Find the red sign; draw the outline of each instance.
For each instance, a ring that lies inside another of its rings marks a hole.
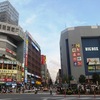
[[[6,52],[8,52],[14,55],[17,55],[13,52],[15,51],[9,50],[11,49],[6,48]]]
[[[80,56],[81,55],[79,51],[77,54],[77,56]]]
[[[77,56],[76,53],[71,54],[74,56],[72,57],[76,57]]]
[[[0,82],[12,82],[12,79],[10,78],[2,78],[1,80],[0,78]]]
[[[5,82],[12,82],[12,80],[13,79],[9,78],[4,79],[7,81]]]
[[[80,52],[80,48],[76,48],[76,51],[79,52]]]
[[[74,62],[77,61],[77,57],[73,57],[73,60]]]
[[[46,56],[45,55],[41,55],[41,64],[45,64],[46,62]]]
[[[1,80],[0,78],[0,82],[5,82],[5,79],[3,77]]]
[[[82,65],[82,61],[78,61],[77,63],[79,67],[80,66]]]

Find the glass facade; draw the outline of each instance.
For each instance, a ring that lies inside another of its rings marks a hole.
[[[1,2],[0,5],[0,21],[2,22],[6,22],[11,24],[18,25],[19,15],[19,14],[16,10],[10,3],[9,1],[4,1],[6,2]]]

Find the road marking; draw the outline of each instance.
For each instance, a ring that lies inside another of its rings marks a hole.
[[[3,98],[1,99],[0,100],[18,100],[18,98]]]
[[[49,100],[47,99],[56,100],[95,100],[93,99],[98,100],[100,100],[100,97],[95,97],[97,98],[91,97],[79,97],[81,98],[77,97],[43,97],[42,100]]]

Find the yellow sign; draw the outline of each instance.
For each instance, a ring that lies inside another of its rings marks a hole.
[[[4,69],[0,69],[0,73],[9,73],[13,74],[17,73],[17,70],[10,70]]]
[[[41,85],[41,82],[40,81],[36,81],[36,84]]]

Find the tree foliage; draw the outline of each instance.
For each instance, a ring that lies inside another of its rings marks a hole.
[[[82,83],[80,84],[85,83],[86,79],[87,78],[83,75],[80,75],[79,80],[79,82]]]
[[[100,77],[99,74],[95,73],[92,75],[93,82],[96,83],[98,80],[99,82]]]

